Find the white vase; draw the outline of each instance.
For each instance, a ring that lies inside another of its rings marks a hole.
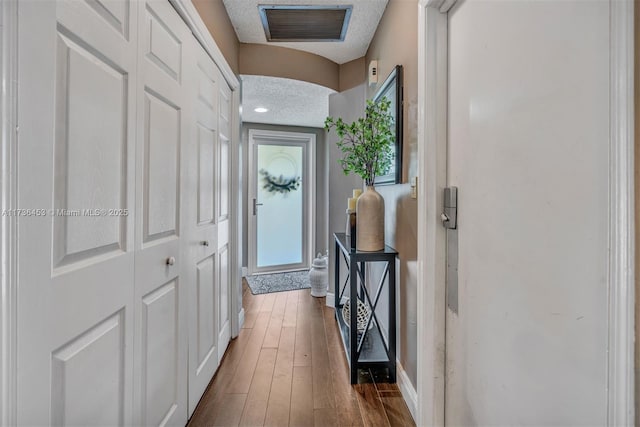
[[[358,198],[356,207],[357,225],[357,233],[356,246],[358,251],[363,251],[370,252],[383,250],[385,245],[384,230],[384,198],[375,190],[374,186],[368,186],[365,192]]]

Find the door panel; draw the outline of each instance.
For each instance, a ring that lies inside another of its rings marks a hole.
[[[142,392],[144,407],[141,420],[143,425],[164,425],[166,420],[170,420],[177,408],[178,394],[186,391],[178,389],[178,373],[179,353],[177,340],[178,336],[178,318],[179,314],[177,280],[174,279],[142,298],[143,309],[142,318],[142,333],[144,337],[142,352],[143,353]]]
[[[231,113],[231,91],[226,82],[221,82],[219,92],[219,141],[218,182],[219,186],[218,199],[218,221],[221,222],[228,220],[229,214],[229,203],[230,181],[229,173],[230,157],[230,151],[231,125],[230,121]]]
[[[97,206],[121,207],[126,204],[126,135],[127,87],[126,74],[114,63],[100,59],[101,55],[92,48],[81,46],[82,41],[73,35],[58,33],[57,58],[58,65],[56,122],[64,125],[57,128],[55,147],[54,209],[62,211],[77,212],[76,216],[54,216],[54,268],[59,267],[124,248],[126,217],[94,215],[86,214],[86,201],[90,200]],[[87,103],[85,98],[102,99],[102,103]],[[101,130],[100,134],[96,136],[96,129]],[[93,144],[85,143],[92,138]]]
[[[134,386],[134,423],[144,425],[184,425],[187,420],[187,342],[186,297],[181,276],[181,241],[183,229],[180,214],[181,188],[184,170],[181,164],[190,134],[188,121],[188,86],[181,81],[183,65],[189,56],[188,48],[191,36],[186,26],[167,1],[138,2],[140,30],[138,71],[139,92],[138,107],[140,114],[138,123],[137,182],[136,253],[135,261],[136,341],[135,365],[140,374]]]
[[[219,197],[219,217],[218,219],[220,222],[227,221],[229,216],[229,191],[230,179],[229,175],[230,147],[229,135],[221,132],[219,142],[219,184],[220,188]]]
[[[230,279],[229,270],[229,244],[219,249],[219,282],[218,290],[219,294],[218,299],[220,303],[218,309],[219,340],[218,357],[218,361],[221,361],[227,346],[230,340],[231,333],[230,328],[230,308],[229,283]]]
[[[51,369],[52,381],[52,412],[51,421],[53,425],[85,425],[89,422],[95,425],[123,425],[125,393],[121,386],[124,381],[124,343],[123,312],[120,311],[79,336],[53,353]],[[100,367],[106,377],[113,380],[92,384],[97,388],[88,394],[85,384],[86,373],[94,370],[96,366]]]
[[[24,83],[19,86],[19,98],[18,207],[42,210],[42,215],[20,217],[18,221],[18,372],[17,421],[23,425],[73,424],[86,426],[96,423],[119,425],[132,423],[132,364],[125,362],[133,359],[133,231],[134,187],[136,33],[130,29],[130,20],[137,18],[137,11],[127,3],[116,5],[79,2],[52,1],[20,3],[19,66]],[[110,21],[105,14],[113,7],[115,16]],[[119,22],[120,31],[114,31],[114,20]]]
[[[186,276],[189,286],[189,414],[193,413],[197,404],[218,367],[218,306],[217,287],[220,283],[218,279],[216,203],[218,181],[216,175],[216,162],[218,146],[218,93],[219,75],[215,64],[200,45],[194,39],[195,56],[189,71],[189,78],[194,84],[189,98],[194,110],[192,125],[193,138],[189,148],[188,179],[198,191],[190,191],[185,194],[185,208],[194,214],[187,219],[189,236],[186,241],[185,252],[187,257]]]
[[[609,97],[609,3],[597,1],[521,2],[469,0],[457,5],[449,15],[448,184],[458,188],[458,315],[447,309],[446,423],[450,425],[606,425],[607,400],[607,266]]]
[[[171,26],[172,22],[166,22],[165,17],[160,17],[152,6],[147,5],[147,26],[144,32],[149,36],[145,38],[146,57],[155,64],[169,76],[179,83],[183,60],[182,51],[182,45],[184,41],[182,34],[175,34],[176,28]]]
[[[215,194],[214,187],[215,181],[214,176],[216,140],[215,131],[198,123],[198,135],[197,139],[198,151],[198,189],[197,194],[198,225],[212,224],[215,220],[215,207],[214,202]]]
[[[129,33],[130,11],[130,0],[91,0],[87,2],[89,6],[109,24],[120,34],[126,39]]]
[[[216,311],[214,294],[216,281],[215,282],[216,263],[213,256],[209,256],[197,264],[197,324],[196,331],[197,335],[196,348],[197,362],[196,375],[202,371],[205,365],[209,360],[215,347],[217,337],[214,329],[216,324],[214,319]]]
[[[144,124],[145,128],[144,153],[144,181],[143,186],[144,208],[144,243],[163,237],[177,234],[178,218],[179,153],[180,143],[181,119],[180,108],[152,93],[150,89],[146,89],[144,103]]]

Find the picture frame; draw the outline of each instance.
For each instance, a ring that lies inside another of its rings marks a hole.
[[[385,97],[391,102],[391,113],[394,117],[395,126],[395,135],[394,160],[388,174],[376,177],[375,182],[376,185],[390,185],[402,183],[403,132],[403,69],[402,65],[396,65],[376,93],[372,99],[375,104]]]

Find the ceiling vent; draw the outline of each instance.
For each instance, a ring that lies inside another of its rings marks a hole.
[[[274,42],[329,42],[344,41],[353,6],[327,6],[263,5],[258,5],[259,11],[267,41]]]

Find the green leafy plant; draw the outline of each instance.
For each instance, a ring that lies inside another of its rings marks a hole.
[[[390,101],[385,97],[375,103],[371,99],[367,101],[365,116],[349,124],[345,123],[341,118],[335,119],[329,116],[325,121],[325,129],[329,132],[333,127],[340,140],[336,143],[344,155],[339,161],[346,176],[352,172],[363,178],[367,186],[373,186],[376,177],[386,174],[390,169],[394,157],[393,152],[394,136],[394,119],[390,111]]]

